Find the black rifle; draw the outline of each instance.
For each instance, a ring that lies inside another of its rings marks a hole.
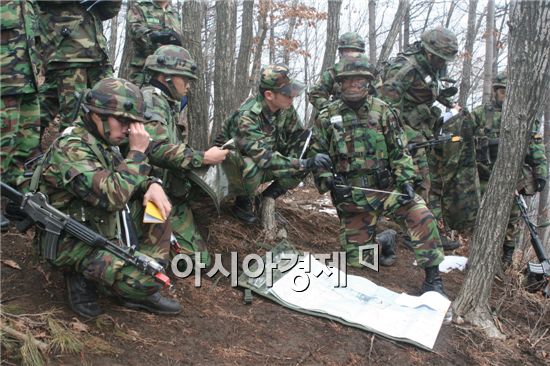
[[[544,287],[543,292],[546,298],[550,297],[550,286],[549,282],[550,274],[550,261],[546,255],[540,239],[537,232],[537,227],[530,219],[527,212],[527,206],[523,197],[521,194],[515,194],[515,200],[520,210],[521,215],[527,226],[530,233],[531,243],[539,261],[539,264],[528,262],[528,269],[530,280],[529,282],[535,284],[533,290],[537,290]]]
[[[430,147],[451,142],[461,142],[462,138],[461,136],[450,134],[452,133],[446,133],[448,134],[443,134],[437,138],[426,141],[415,143],[411,143],[407,144],[407,148],[411,155],[415,155],[416,151],[421,148]]]
[[[45,232],[45,239],[43,251],[43,255],[45,259],[54,260],[57,256],[57,249],[59,237],[63,231],[83,242],[88,245],[104,249],[122,259],[127,263],[136,267],[144,273],[152,276],[165,287],[171,286],[169,277],[165,273],[163,266],[154,259],[144,254],[135,255],[135,246],[123,247],[118,245],[110,241],[81,223],[51,206],[47,201],[46,196],[39,192],[22,194],[5,183],[0,182],[1,188],[0,192],[2,196],[7,198],[19,206],[22,211],[35,223],[40,224]]]

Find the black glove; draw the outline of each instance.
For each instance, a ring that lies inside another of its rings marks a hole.
[[[535,180],[536,186],[536,192],[542,192],[544,189],[546,185],[546,180],[543,178],[536,178],[536,182]]]
[[[315,171],[319,169],[330,170],[332,166],[332,162],[329,156],[325,154],[318,153],[314,157],[306,159],[302,159],[300,163],[303,169],[310,171]]]
[[[400,205],[405,205],[409,203],[414,199],[415,195],[414,189],[412,183],[406,182],[401,185],[401,192],[406,195],[404,196],[399,196],[397,200]]]
[[[154,31],[149,34],[149,38],[150,38],[152,42],[157,43],[163,45],[174,45],[181,46],[181,41],[179,35],[173,31],[171,30],[166,30],[162,31]]]
[[[326,185],[331,190],[335,203],[347,201],[351,197],[352,187],[347,185],[347,182],[340,176],[329,178]]]

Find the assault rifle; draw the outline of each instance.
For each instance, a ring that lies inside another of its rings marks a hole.
[[[543,288],[544,297],[550,298],[550,286],[549,282],[550,276],[550,261],[546,255],[540,239],[537,232],[537,227],[530,219],[527,212],[527,206],[522,195],[518,193],[515,196],[515,200],[520,210],[521,215],[527,226],[530,233],[531,243],[538,259],[540,263],[528,263],[528,279],[530,290],[536,291]]]
[[[154,259],[142,253],[138,254],[135,253],[135,246],[123,247],[116,244],[110,241],[99,234],[48,204],[45,194],[39,192],[22,194],[5,183],[0,182],[1,188],[0,192],[2,196],[7,198],[19,206],[22,211],[35,223],[40,225],[45,231],[45,241],[43,251],[43,255],[45,259],[54,260],[57,256],[57,249],[59,237],[63,231],[83,242],[88,245],[101,248],[117,256],[127,263],[136,267],[144,273],[152,276],[165,287],[171,286],[169,277],[165,273],[163,266]]]
[[[454,135],[450,133],[446,133],[439,136],[438,138],[416,143],[411,143],[407,144],[407,148],[411,155],[415,155],[416,151],[421,148],[430,147],[451,142],[462,142],[462,136]]]

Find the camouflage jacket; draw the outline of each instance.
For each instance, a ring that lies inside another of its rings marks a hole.
[[[321,111],[315,123],[314,132],[315,140],[310,150],[310,154],[322,153],[330,155],[333,165],[333,172],[322,171],[315,174],[316,183],[321,193],[328,191],[327,180],[334,173],[347,178],[349,184],[381,188],[386,189],[394,184],[400,185],[406,182],[412,182],[414,175],[414,168],[412,160],[402,141],[402,133],[395,115],[388,105],[379,99],[369,96],[357,111],[350,108],[341,100],[334,101]],[[380,178],[386,177],[386,187],[381,187]]]
[[[410,51],[410,53],[400,54],[387,66],[382,77],[382,83],[379,88],[378,93],[382,99],[393,106],[399,113],[404,123],[417,131],[422,131],[427,138],[431,138],[436,121],[441,112],[437,107],[432,107],[433,103],[439,98],[439,75],[432,69],[423,53]]]
[[[478,153],[478,162],[477,162],[480,179],[484,180],[488,180],[498,153],[498,142],[500,130],[502,114],[502,109],[494,103],[481,105],[474,109],[472,113],[475,128],[474,132],[477,145],[475,150],[480,150],[484,140],[487,150],[484,155],[487,159],[479,158],[483,154]],[[532,131],[527,154],[525,158],[524,169],[524,178],[530,179],[527,176],[530,170],[537,177],[548,179],[548,165],[542,134],[539,132],[540,128],[540,121],[536,120]]]
[[[262,95],[258,95],[254,98],[251,98],[243,103],[239,109],[225,121],[222,133],[226,141],[234,137],[238,149],[243,156],[249,157],[262,169],[281,169],[300,170],[300,163],[298,158],[286,156],[279,152],[291,143],[294,137],[304,130],[299,117],[293,106],[285,110],[280,110],[275,113],[271,112]]]
[[[336,75],[334,67],[330,67],[321,73],[320,79],[310,90],[308,93],[308,99],[311,104],[319,111],[331,102],[331,96],[338,95],[340,91],[338,90],[337,85],[335,79]]]
[[[40,190],[48,195],[50,203],[55,207],[79,221],[84,222],[108,238],[112,239],[117,237],[117,229],[118,211],[122,210],[136,192],[145,192],[149,183],[149,175],[151,168],[146,154],[136,151],[130,151],[126,157],[122,156],[118,147],[112,147],[96,137],[83,127],[81,119],[77,119],[73,128],[68,132],[57,138],[46,154],[41,167],[42,171]]]
[[[137,1],[131,3],[128,13],[129,35],[132,42],[134,53],[131,60],[131,65],[139,67],[143,67],[147,56],[151,55],[160,45],[155,43],[150,40],[149,35],[152,31],[172,30],[181,36],[183,34],[180,14],[169,4],[165,10],[154,1]]]
[[[86,5],[81,5],[79,1],[38,1],[41,10],[40,23],[40,34],[43,46],[43,56],[48,64],[48,69],[65,68],[65,63],[77,64],[100,63],[109,63],[109,58],[107,50],[107,42],[103,32],[102,18],[104,18],[102,10],[107,9],[112,16],[117,15],[121,5],[121,1],[109,1],[104,4],[109,8],[103,8],[96,5],[88,12]],[[64,64],[50,65],[53,63],[62,63]]]
[[[38,76],[41,66],[41,60],[37,51],[35,43],[35,37],[37,33],[35,28],[37,24],[33,6],[33,1],[2,1],[0,4],[0,10],[2,18],[0,25],[1,38],[0,51],[0,94],[3,96],[7,95],[37,93],[38,88]]]
[[[187,193],[189,187],[182,170],[188,170],[202,166],[204,156],[204,152],[195,150],[189,146],[182,142],[181,133],[177,127],[179,103],[172,99],[160,89],[153,86],[145,86],[142,90],[146,107],[146,113],[151,113],[151,118],[145,124],[145,128],[153,140],[148,151],[148,154],[152,164],[156,167],[160,167],[165,169],[153,168],[153,175],[157,176],[166,181],[167,192],[172,195],[182,195]]]

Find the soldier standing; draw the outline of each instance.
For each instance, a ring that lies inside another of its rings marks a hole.
[[[166,45],[173,45],[182,46],[182,24],[180,15],[172,6],[169,0],[155,0],[151,1],[136,1],[131,3],[128,12],[129,36],[128,41],[132,44],[127,44],[127,50],[133,51],[128,69],[128,79],[137,85],[142,85],[144,81],[143,66],[144,68],[146,58],[154,52],[159,46]]]
[[[78,92],[91,87],[100,80],[113,75],[112,65],[109,60],[102,22],[117,15],[121,5],[121,1],[64,1],[50,0],[48,1],[38,1],[41,10],[40,19],[40,34],[42,42],[42,56],[46,63],[46,81],[41,90],[41,120],[42,128],[46,127],[55,117],[59,112],[60,118],[60,132],[71,124],[77,102],[74,92]]]
[[[403,143],[402,131],[397,119],[390,107],[381,100],[369,95],[369,83],[374,79],[367,57],[360,55],[345,58],[337,64],[336,79],[341,85],[341,97],[326,106],[320,113],[315,123],[314,132],[315,141],[311,149],[312,154],[329,154],[333,169],[320,169],[315,174],[315,181],[320,193],[330,191],[340,219],[340,240],[342,248],[346,251],[348,265],[361,268],[359,246],[374,243],[376,222],[381,214],[403,219],[414,244],[416,260],[419,266],[424,268],[426,277],[422,285],[422,292],[435,291],[445,295],[438,267],[444,256],[436,221],[421,197],[414,192],[413,183],[415,173],[412,160]],[[386,193],[353,189],[353,187],[388,191]]]
[[[447,29],[439,27],[424,32],[421,36],[421,40],[391,61],[384,73],[379,91],[381,98],[395,108],[404,124],[404,129],[408,143],[415,143],[424,142],[434,138],[434,133],[437,128],[436,124],[440,118],[441,110],[432,104],[437,101],[448,107],[453,107],[447,98],[451,96],[448,90],[440,89],[440,79],[445,71],[446,64],[454,59],[458,51],[457,39],[453,32]],[[428,150],[421,148],[414,153],[413,158],[417,171],[417,193],[429,204],[429,197],[431,185]],[[447,249],[455,249],[460,245],[456,242],[452,242],[442,235],[443,247]]]
[[[253,211],[253,199],[260,184],[273,180],[270,186],[262,192],[262,196],[276,199],[299,184],[308,172],[323,166],[328,167],[329,162],[328,157],[320,154],[308,159],[299,158],[309,131],[303,129],[300,119],[292,104],[294,98],[304,90],[304,84],[289,77],[289,70],[287,66],[279,64],[273,64],[262,69],[260,79],[259,92],[257,96],[246,101],[224,123],[222,134],[216,141],[225,142],[233,138],[239,154],[237,165],[240,177],[234,177],[235,182],[243,181],[232,212],[245,223],[256,223],[258,219]]]
[[[35,40],[36,34],[35,30],[36,20],[33,1],[2,1],[0,7],[2,18],[1,24],[0,67],[0,107],[1,125],[0,142],[1,146],[0,155],[1,159],[0,170],[2,181],[15,187],[20,185],[24,182],[25,162],[39,153],[40,149],[39,143],[40,111],[38,95],[39,81],[39,75],[41,71],[41,61],[36,49]],[[0,227],[2,231],[7,230],[10,222],[2,213],[0,217]]]
[[[122,212],[132,197],[142,194],[144,204],[148,201],[154,202],[166,218],[172,207],[158,179],[150,176],[151,166],[145,153],[150,143],[149,135],[144,128],[144,102],[138,87],[122,79],[108,78],[99,82],[90,90],[85,91],[81,111],[74,127],[66,130],[53,144],[33,177],[33,186],[40,178],[40,190],[48,195],[53,206],[95,230],[110,240],[121,242],[130,233],[123,224]],[[65,236],[59,243],[57,258],[50,262],[53,266],[64,270],[70,308],[82,317],[91,318],[98,316],[102,312],[97,302],[98,287],[117,297],[125,306],[161,314],[177,314],[182,310],[178,303],[161,295],[159,286],[155,279],[103,249],[85,244],[70,236]],[[148,224],[139,238],[139,251],[167,265],[171,231],[169,223]],[[121,155],[118,146],[128,141],[130,150],[125,158]],[[41,246],[49,245],[43,232],[39,232],[39,242]]]
[[[320,79],[311,89],[308,94],[308,98],[311,104],[319,111],[332,100],[338,98],[340,91],[337,89],[335,66],[332,66],[322,72]],[[338,42],[338,52],[340,59],[347,55],[355,55],[365,53],[365,41],[357,32],[348,32],[340,36]]]
[[[167,192],[173,205],[170,221],[176,239],[186,252],[201,252],[201,263],[209,265],[210,259],[206,245],[195,223],[193,213],[188,203],[191,183],[185,175],[186,171],[206,165],[217,164],[223,161],[229,152],[214,146],[206,151],[197,151],[184,143],[177,124],[180,108],[179,100],[186,95],[191,81],[197,79],[196,70],[197,66],[186,49],[180,46],[166,45],[159,48],[146,59],[144,71],[149,75],[150,82],[144,86],[142,90],[149,119],[145,123],[145,128],[154,141],[154,147],[150,153],[155,156],[161,162],[160,166],[167,169],[153,168],[154,175],[161,177],[165,184]]]
[[[476,152],[476,157],[482,195],[484,194],[498,153],[499,137],[502,114],[502,108],[505,98],[507,83],[507,74],[499,73],[493,80],[493,99],[489,104],[481,105],[474,109],[472,113],[475,128]],[[528,150],[526,154],[522,171],[523,176],[518,185],[518,192],[527,195],[532,195],[543,190],[548,178],[548,164],[542,136],[539,131],[541,123],[536,119],[532,133]],[[516,241],[518,234],[518,226],[520,218],[520,212],[517,206],[513,204],[503,246],[503,254],[502,261],[506,264],[511,264]]]

